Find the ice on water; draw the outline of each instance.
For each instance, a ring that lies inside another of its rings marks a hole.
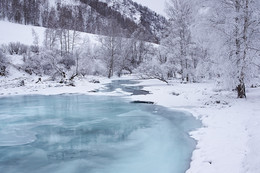
[[[85,172],[92,173],[156,173],[160,172],[167,173],[178,173],[185,172],[189,165],[191,153],[195,146],[195,142],[189,137],[187,132],[199,126],[199,122],[184,113],[170,111],[161,107],[157,107],[152,105],[142,105],[132,104],[122,99],[115,97],[72,95],[59,95],[57,96],[21,96],[2,98],[0,100],[0,171],[6,173],[44,173],[48,172],[63,173],[81,173]]]

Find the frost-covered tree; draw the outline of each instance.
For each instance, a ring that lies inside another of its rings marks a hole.
[[[208,8],[205,14],[209,16],[209,23],[211,26],[211,32],[214,31],[211,35],[211,42],[215,41],[215,47],[218,51],[215,51],[215,59],[214,61],[218,63],[218,72],[220,77],[224,78],[229,87],[236,88],[238,93],[238,97],[242,98],[246,97],[245,88],[246,84],[249,84],[250,80],[252,80],[255,72],[256,72],[257,64],[256,60],[260,58],[259,56],[260,38],[260,20],[259,16],[260,12],[260,2],[257,0],[224,0],[218,1],[212,0],[208,0],[207,3]]]
[[[44,37],[45,35],[44,40],[44,46],[46,49],[53,50],[56,48],[57,48],[58,36],[57,30],[55,29],[48,28],[45,30]]]
[[[33,43],[33,45],[31,47],[31,51],[35,52],[36,53],[40,52],[39,51],[39,37],[35,30],[33,29],[32,29]]]
[[[61,55],[65,54],[69,54],[73,53],[76,43],[78,40],[79,36],[79,32],[75,30],[64,29],[60,29],[58,33],[59,35],[59,39],[61,47]]]
[[[171,61],[175,64],[178,60],[179,68],[180,66],[179,73],[181,74],[182,80],[190,81],[191,75],[191,55],[190,57],[191,51],[192,42],[191,33],[191,27],[193,19],[192,12],[193,14],[192,3],[190,0],[170,0],[167,4],[166,8],[169,19],[169,23],[170,23],[166,33],[166,37],[163,41],[162,44],[166,47],[168,48],[169,54],[173,60]]]
[[[39,48],[39,51],[36,52],[31,50],[26,56],[25,60],[24,69],[30,74],[44,75],[48,75],[50,76],[54,79],[59,78],[60,81],[64,81],[66,79],[70,78],[70,75],[75,75],[73,69],[76,64],[76,60],[74,54],[69,52],[66,52],[66,48],[65,50],[59,50],[60,48],[59,42],[62,37],[60,37],[60,30],[56,29],[47,29],[45,30],[44,41],[44,47]],[[37,40],[36,38],[34,45],[37,45]],[[70,37],[74,37],[71,33]],[[72,46],[73,46],[71,42],[69,42]],[[35,35],[35,33],[32,34]],[[71,47],[70,50],[71,52]],[[60,53],[63,52],[62,54]]]
[[[100,51],[101,55],[104,59],[104,61],[107,67],[107,74],[108,78],[111,78],[114,74],[116,66],[116,62],[118,59],[120,54],[121,46],[121,42],[122,38],[113,36],[109,36],[107,37],[101,38],[101,43],[102,45]]]
[[[75,47],[79,40],[80,35],[78,31],[74,30],[64,29],[53,29],[49,28],[45,30],[45,36],[44,45],[49,49],[53,49],[55,46],[56,50],[58,45],[60,52],[61,57],[62,56],[64,56],[68,54],[73,54]]]
[[[105,62],[104,61],[105,58],[102,56],[102,57],[96,52],[100,52],[100,47],[91,45],[89,42],[89,39],[85,39],[85,40],[79,49],[78,55],[79,55],[77,60],[78,66],[78,74],[83,76],[90,75],[96,75],[107,76],[107,66]]]
[[[134,39],[122,39],[120,48],[118,57],[119,57],[116,63],[117,67],[117,75],[120,76],[124,73],[132,73],[134,66],[135,60],[134,55],[135,57],[133,48],[135,43]]]
[[[161,54],[160,49],[160,47],[156,46],[157,47],[153,46],[155,47],[150,47],[149,52],[146,56],[143,61],[137,69],[135,70],[138,75],[142,78],[147,79],[157,79],[162,81],[168,83],[169,72],[171,67],[169,64],[165,55]]]
[[[101,36],[100,41],[101,45],[99,53],[105,63],[107,67],[107,74],[108,78],[111,78],[114,74],[114,72],[118,70],[116,64],[117,66],[118,59],[120,58],[122,42],[122,37],[117,37],[117,35],[119,31],[116,26],[117,25],[116,21],[112,20],[111,20],[108,27],[108,35],[110,36],[102,37]]]

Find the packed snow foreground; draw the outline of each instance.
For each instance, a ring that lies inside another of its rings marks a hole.
[[[131,95],[119,89],[111,93],[95,92],[105,88],[105,85],[112,80],[101,77],[76,78],[75,82],[75,86],[68,86],[44,80],[36,84],[38,78],[29,77],[24,74],[25,86],[18,86],[16,82],[22,78],[1,78],[0,85],[1,88],[0,93],[3,97],[10,95],[39,94],[49,95],[66,93],[83,94],[93,94],[98,95],[102,94],[111,95],[122,96],[128,99],[133,100],[152,101],[153,103],[177,110],[175,109],[192,112],[194,116],[202,121],[203,127],[191,133],[192,137],[198,141],[196,149],[193,153],[191,165],[187,173],[225,173],[232,172],[237,173],[242,172],[255,173],[260,171],[259,159],[260,154],[260,150],[259,146],[260,138],[257,134],[260,129],[260,106],[260,88],[252,88],[248,89],[248,95],[247,99],[237,99],[235,93],[226,91],[221,91],[216,88],[214,82],[200,83],[192,83],[182,84],[173,80],[168,84],[156,79],[145,80],[141,80],[134,76],[128,76],[120,78],[113,78],[113,80],[137,80],[141,82],[137,85],[143,85],[145,90],[149,91],[152,94],[146,95]]]

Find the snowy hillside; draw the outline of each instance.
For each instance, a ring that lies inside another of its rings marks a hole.
[[[115,30],[113,34],[117,36],[126,37],[132,37],[152,42],[158,43],[161,38],[160,32],[166,27],[167,23],[166,19],[164,17],[157,14],[151,10],[136,3],[130,0],[115,0],[111,1],[103,0],[104,1],[96,0],[53,0],[43,1],[37,0],[33,3],[28,3],[27,0],[23,0],[19,1],[14,1],[12,4],[11,1],[3,1],[3,5],[0,5],[0,20],[8,21],[27,25],[42,26],[48,28],[61,28],[75,30],[88,33],[107,35],[111,35],[112,29]],[[15,15],[11,14],[15,13]]]
[[[9,22],[5,21],[0,21],[0,32],[6,34],[1,34],[0,37],[0,45],[3,44],[8,44],[11,42],[19,42],[26,45],[33,45],[34,39],[32,32],[34,30],[36,33],[38,37],[40,46],[43,46],[44,38],[44,33],[46,29],[47,28],[34,26],[28,25],[23,25]],[[94,45],[97,44],[98,44],[98,39],[102,36],[80,32],[80,38],[78,44],[77,42],[78,45],[83,44],[83,42],[87,40],[89,42]]]
[[[106,3],[113,9],[120,12],[120,14],[132,20],[133,21],[135,21],[135,23],[143,25],[145,27],[149,27],[149,30],[153,33],[160,37],[160,32],[164,29],[165,29],[167,21],[166,20],[164,17],[158,14],[146,7],[136,3],[131,0],[100,0]]]
[[[45,28],[26,25],[17,24],[9,22],[1,21],[0,22],[0,32],[3,33],[5,33],[0,35],[0,44],[8,44],[11,42],[19,42],[28,45],[32,45],[33,43],[32,29],[33,30],[35,30],[39,37],[39,43],[43,43],[44,34]]]

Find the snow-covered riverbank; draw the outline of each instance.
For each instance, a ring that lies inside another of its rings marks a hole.
[[[149,91],[153,94],[145,96],[131,96],[135,100],[154,101],[156,104],[165,106],[174,109],[184,110],[193,113],[193,115],[202,120],[204,127],[190,134],[198,141],[196,149],[193,154],[191,166],[187,173],[228,173],[232,172],[237,173],[255,173],[260,171],[260,167],[259,163],[260,159],[260,149],[259,145],[260,139],[258,132],[260,129],[260,88],[252,88],[248,89],[248,99],[237,99],[234,92],[221,91],[217,91],[214,83],[182,84],[173,82],[169,85],[166,84],[157,80],[145,80],[140,85],[146,86],[144,89]]]
[[[257,134],[260,129],[260,88],[253,88],[248,90],[248,98],[240,100],[236,98],[235,93],[223,91],[216,91],[215,87],[213,83],[186,84],[181,84],[176,82],[172,82],[168,85],[158,80],[140,80],[141,83],[137,84],[144,86],[144,89],[150,91],[151,94],[147,95],[129,96],[131,95],[118,90],[112,93],[98,93],[94,91],[103,88],[105,84],[112,81],[104,78],[89,77],[84,79],[78,79],[75,83],[75,87],[65,85],[43,80],[36,84],[38,78],[29,78],[25,76],[24,78],[15,77],[9,78],[0,78],[0,95],[5,96],[11,95],[40,94],[49,95],[67,93],[94,94],[107,94],[124,96],[128,99],[135,100],[152,101],[159,105],[174,109],[189,111],[196,117],[202,120],[203,124],[203,128],[199,129],[191,134],[198,142],[196,149],[193,154],[192,159],[191,166],[187,173],[229,173],[231,172],[238,173],[242,172],[255,173],[260,171],[259,159],[260,157],[260,148],[258,145],[260,138]],[[21,80],[24,80],[26,86],[18,86]],[[101,81],[99,83],[92,83],[93,79]],[[133,77],[126,77],[122,79],[133,79]]]
[[[194,151],[190,168],[186,173],[217,173],[221,172],[226,173],[232,172],[255,173],[260,171],[259,161],[260,155],[260,148],[257,146],[260,141],[260,136],[256,134],[260,128],[260,88],[249,88],[247,91],[247,99],[236,99],[236,92],[222,91],[218,90],[214,84],[214,82],[181,84],[178,82],[172,82],[168,85],[158,80],[142,80],[142,82],[136,85],[143,85],[145,90],[150,91],[151,95],[142,95],[126,96],[132,100],[152,101],[159,105],[174,109],[182,110],[191,112],[196,117],[202,120],[204,127],[190,134],[198,141],[197,149]]]

